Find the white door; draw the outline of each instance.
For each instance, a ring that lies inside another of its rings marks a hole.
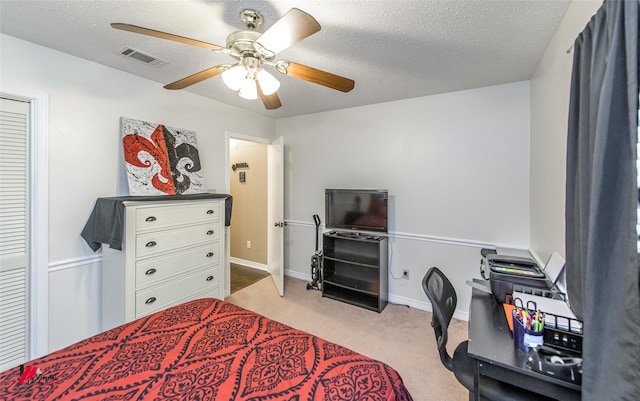
[[[0,98],[0,315],[2,322],[2,330],[0,330],[0,372],[12,368],[30,359],[29,340],[29,215],[29,158],[29,119],[30,103]]]
[[[268,146],[268,216],[267,220],[268,230],[268,269],[280,295],[284,296],[284,269],[283,265],[284,245],[284,227],[286,224],[284,220],[284,181],[283,164],[284,166],[283,138],[281,137]]]

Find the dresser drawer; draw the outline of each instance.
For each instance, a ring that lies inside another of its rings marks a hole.
[[[178,301],[185,298],[194,293],[209,290],[212,295],[219,285],[219,276],[218,269],[214,268],[209,269],[199,270],[198,272],[175,279],[171,282],[152,287],[144,290],[136,291],[135,308],[136,318],[178,303]]]
[[[123,243],[122,252],[104,246],[101,273],[101,293],[102,302],[101,329],[106,330],[149,314],[191,300],[204,297],[224,299],[226,251],[225,218],[226,203],[223,197],[204,196],[198,199],[176,196],[160,200],[138,200],[134,198],[124,202]]]
[[[203,298],[210,298],[212,297],[217,298],[218,296],[219,287],[212,290],[211,289],[207,289],[203,291],[191,293],[180,298],[176,300],[173,304],[162,307],[158,307],[157,309],[152,309],[141,311],[133,318],[137,319],[156,312],[162,309],[165,309],[172,306]]]
[[[136,231],[145,231],[160,228],[181,225],[185,225],[216,221],[219,219],[220,211],[220,206],[218,202],[215,203],[202,203],[179,205],[170,205],[140,208],[136,209]]]
[[[136,289],[147,287],[159,281],[181,274],[189,273],[189,271],[208,266],[218,265],[219,261],[219,242],[215,242],[166,255],[141,260],[136,263]]]
[[[194,226],[183,228],[163,230],[140,234],[136,235],[136,259],[143,257],[152,256],[160,253],[193,245],[199,243],[215,241],[219,239],[218,225],[214,223]]]

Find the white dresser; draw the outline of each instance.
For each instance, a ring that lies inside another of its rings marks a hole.
[[[142,201],[124,202],[124,236],[122,252],[103,246],[102,287],[102,330],[106,330],[176,304],[203,297],[224,298],[224,245],[225,199],[168,201]]]

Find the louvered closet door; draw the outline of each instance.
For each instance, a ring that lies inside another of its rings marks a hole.
[[[0,98],[0,371],[14,367],[28,360],[29,352],[29,317],[28,308],[29,258],[28,239],[29,215],[28,172],[29,103]]]

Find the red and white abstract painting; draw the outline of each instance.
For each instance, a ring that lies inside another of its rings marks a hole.
[[[162,125],[129,118],[121,117],[120,124],[130,195],[135,196],[158,195],[175,195],[201,193],[206,192],[204,185],[196,139],[196,133],[189,130],[169,127]]]

